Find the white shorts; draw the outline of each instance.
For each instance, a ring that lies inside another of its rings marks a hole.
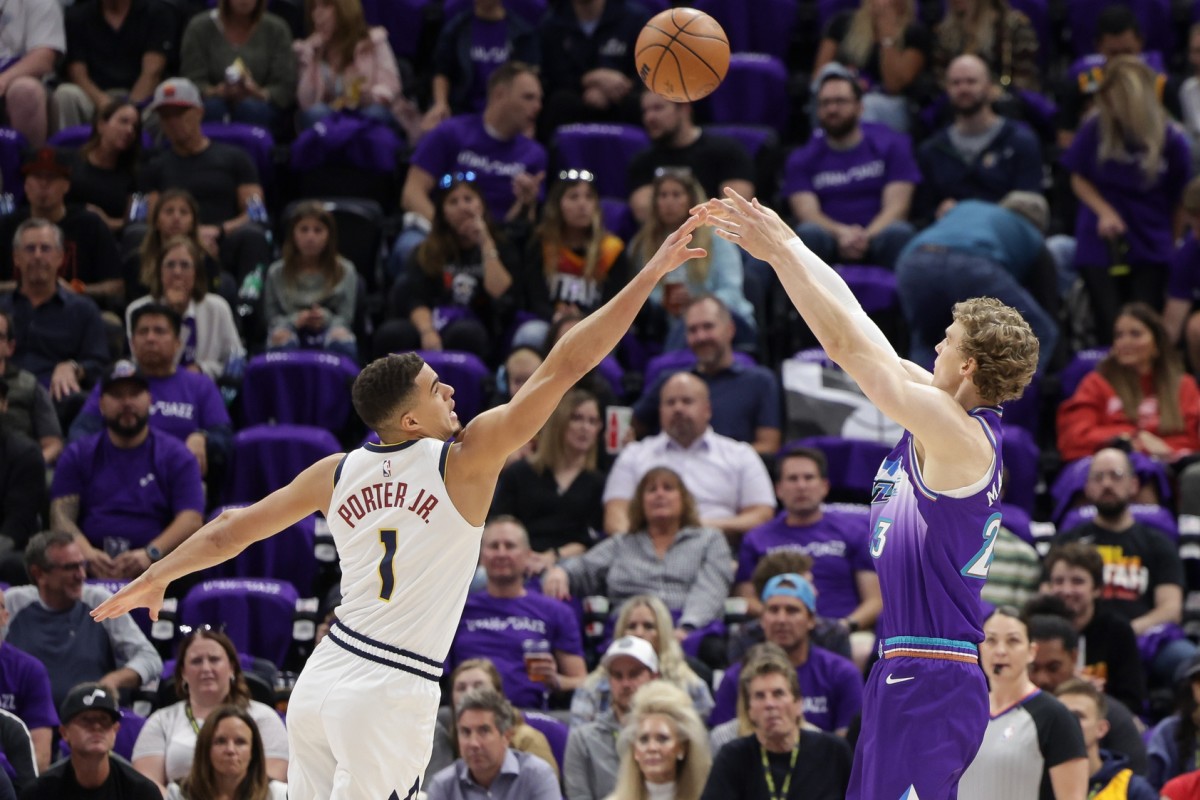
[[[441,692],[438,682],[354,654],[326,636],[308,660],[290,696],[287,715],[289,747],[288,793],[290,800],[378,800],[415,798],[430,758]]]

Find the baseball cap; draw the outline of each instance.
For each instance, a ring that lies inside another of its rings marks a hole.
[[[783,573],[772,578],[766,583],[760,599],[765,603],[773,596],[787,596],[796,598],[803,602],[810,613],[815,613],[815,591],[811,583],[801,575],[794,573]]]
[[[149,110],[156,111],[163,107],[190,108],[188,107],[202,108],[203,106],[200,93],[196,85],[188,79],[182,78],[171,78],[161,83],[156,89]]]
[[[103,375],[101,379],[101,389],[103,393],[120,381],[132,381],[138,383],[144,388],[150,388],[147,379],[137,366],[130,360],[119,360],[112,365]]]
[[[86,711],[97,710],[108,712],[114,721],[120,721],[122,717],[116,696],[106,687],[98,683],[83,683],[72,688],[63,701],[59,711],[60,721],[65,724],[78,715]]]
[[[36,151],[23,162],[21,169],[22,174],[27,176],[32,174],[51,175],[55,177],[66,178],[70,176],[71,166],[65,155],[60,151],[52,147],[42,147]]]
[[[626,656],[633,658],[643,664],[653,673],[659,673],[659,662],[658,657],[652,645],[646,640],[632,636],[624,636],[612,642],[601,660],[601,665],[607,668],[613,660],[619,657]]]

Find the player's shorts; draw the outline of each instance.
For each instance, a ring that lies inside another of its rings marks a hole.
[[[287,724],[289,743],[288,795],[290,800],[408,800],[415,797],[431,755],[440,696],[440,665],[432,666],[423,658],[365,639],[336,622],[329,635],[319,644],[307,662],[289,699]]]
[[[882,644],[885,656],[874,664],[865,686],[861,732],[857,743],[847,800],[956,800],[959,779],[980,748],[989,720],[988,684],[976,657],[967,656],[976,646],[967,642],[936,655],[890,645],[891,638]]]

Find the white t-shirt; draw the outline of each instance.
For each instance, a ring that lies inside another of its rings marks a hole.
[[[2,6],[4,24],[0,26],[0,70],[6,68],[31,50],[40,47],[47,47],[59,53],[64,53],[66,48],[64,23],[62,9],[58,2],[46,2],[42,0],[10,0]]]
[[[181,701],[153,712],[138,736],[132,755],[132,762],[147,756],[164,756],[166,777],[169,783],[175,783],[187,776],[191,768],[197,736],[187,718],[185,701]],[[258,727],[263,743],[265,758],[286,760],[289,756],[286,729],[277,712],[271,707],[256,701],[251,701],[248,711]],[[196,720],[202,725],[204,720]]]
[[[268,796],[269,800],[287,800],[287,784],[279,781],[272,780],[269,784],[268,789]],[[166,796],[166,800],[191,800],[183,794],[178,785],[172,784],[169,788]]]

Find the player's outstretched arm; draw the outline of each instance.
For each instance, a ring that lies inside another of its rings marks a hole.
[[[98,621],[113,618],[140,607],[148,608],[152,619],[157,620],[166,587],[173,581],[188,574],[219,564],[235,556],[251,544],[281,531],[316,511],[326,513],[333,488],[333,476],[343,454],[335,454],[317,462],[302,472],[289,484],[249,507],[227,510],[205,525],[159,562],[150,566],[144,573],[94,609],[90,614]]]
[[[689,247],[693,232],[707,217],[707,209],[692,216],[667,238],[649,261],[618,294],[575,326],[557,343],[531,377],[509,402],[482,414],[471,422],[463,432],[459,457],[482,464],[503,463],[504,459],[536,435],[567,391],[614,349],[631,325],[653,289],[664,276],[690,259],[705,256],[705,250]]]

